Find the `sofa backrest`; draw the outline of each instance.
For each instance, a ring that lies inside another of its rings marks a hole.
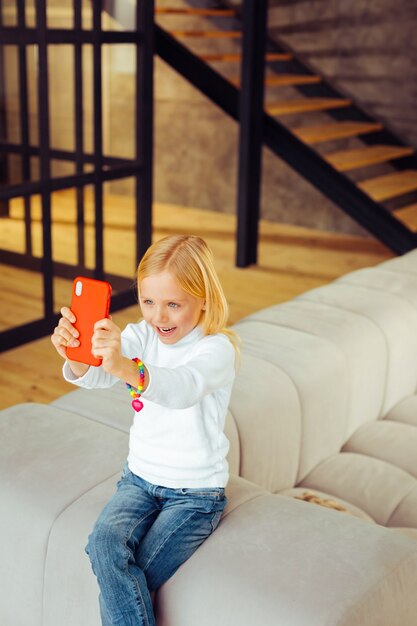
[[[300,481],[322,460],[337,452],[360,425],[382,417],[397,403],[415,391],[417,379],[417,295],[417,251],[408,254],[406,263],[393,260],[376,267],[351,273],[328,285],[312,290],[289,302],[270,307],[246,318],[233,327],[243,340],[241,369],[238,374],[230,405],[239,449],[230,451],[241,476],[275,492],[292,487]]]

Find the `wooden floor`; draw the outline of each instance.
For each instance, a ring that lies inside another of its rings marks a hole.
[[[259,264],[245,269],[239,269],[234,266],[236,221],[234,216],[168,205],[154,205],[154,240],[173,233],[192,233],[205,237],[214,252],[218,272],[230,306],[230,324],[263,307],[288,300],[307,290],[324,284],[350,271],[375,264],[393,256],[383,245],[372,239],[330,233],[263,221],[260,228]],[[74,388],[61,378],[62,359],[56,354],[48,337],[0,354],[0,409],[23,401],[48,402]],[[109,272],[135,278],[134,239],[131,226],[134,211],[132,200],[107,195],[105,207],[105,269]],[[42,314],[42,285],[40,277],[35,273],[0,265],[0,283],[2,298],[0,329],[34,319]],[[75,262],[74,202],[72,198],[61,193],[54,197],[53,255],[56,261]],[[0,218],[0,248],[23,251],[24,235],[21,206],[14,204],[11,219]],[[55,300],[56,310],[69,302],[71,286],[69,281],[58,278],[55,282]],[[121,327],[140,318],[139,308],[135,306],[114,314],[113,318]],[[93,260],[93,219],[91,210],[87,215],[86,260],[91,267]],[[41,255],[41,236],[39,211],[35,206],[33,230],[35,254]]]

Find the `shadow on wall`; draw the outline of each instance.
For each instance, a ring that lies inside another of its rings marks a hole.
[[[417,146],[417,111],[415,105],[417,94],[417,68],[415,62],[417,51],[417,42],[415,36],[417,25],[417,4],[412,0],[404,0],[399,3],[394,0],[380,0],[376,3],[371,3],[366,0],[353,0],[348,3],[337,0],[313,0],[308,2],[308,20],[306,20],[306,0],[271,0],[269,14],[270,35],[279,37],[291,47],[306,61],[348,95],[352,96],[359,105],[371,114],[384,121],[407,144]]]

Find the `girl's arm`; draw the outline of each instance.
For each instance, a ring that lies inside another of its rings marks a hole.
[[[188,362],[175,368],[160,367],[144,363],[145,379],[142,394],[144,398],[168,408],[184,409],[196,404],[206,395],[231,383],[235,375],[235,351],[229,340],[224,335],[214,335],[203,338]],[[102,365],[98,367],[90,367],[84,376],[76,380],[64,367],[64,376],[71,382],[87,388],[108,387],[116,383],[118,379],[127,382],[134,388],[138,388],[139,376],[138,368],[132,357],[142,357],[142,346],[138,336],[132,336],[132,330],[123,335],[126,340],[124,354],[121,348],[121,331],[111,319],[104,319],[96,323],[92,343],[94,356],[102,358]]]
[[[73,368],[73,362],[66,362],[63,371],[65,379],[79,386],[91,389],[109,387],[115,384],[119,378],[130,383],[133,387],[137,387],[139,378],[137,365],[129,357],[139,355],[142,351],[142,339],[137,325],[128,325],[124,332],[110,319],[105,318],[95,324],[92,340],[92,354],[96,357],[103,359],[100,367]],[[146,370],[144,389],[148,386],[149,377]]]
[[[231,343],[224,335],[214,335],[203,338],[193,357],[185,364],[172,369],[150,365],[146,367],[148,378],[148,384],[146,390],[142,393],[143,398],[172,409],[185,409],[198,403],[204,396],[230,384],[235,378],[235,351]]]

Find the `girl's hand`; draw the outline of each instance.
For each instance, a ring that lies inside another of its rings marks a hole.
[[[54,330],[53,334],[51,338],[52,343],[60,356],[67,360],[66,351],[66,347],[76,347],[80,344],[77,338],[79,333],[73,325],[73,323],[77,320],[69,307],[63,307],[60,312],[62,316]]]
[[[111,317],[96,322],[92,339],[92,355],[102,359],[101,367],[110,374],[130,384],[134,387],[137,387],[139,378],[137,365],[133,360],[123,356],[121,350],[121,329],[112,321]],[[145,377],[143,388],[144,391],[149,383],[149,372],[144,365]]]
[[[107,372],[117,377],[121,377],[124,363],[127,360],[122,356],[121,349],[121,330],[111,319],[105,318],[95,323],[94,328],[94,333],[92,339],[92,353],[94,357],[102,359],[102,368]]]

